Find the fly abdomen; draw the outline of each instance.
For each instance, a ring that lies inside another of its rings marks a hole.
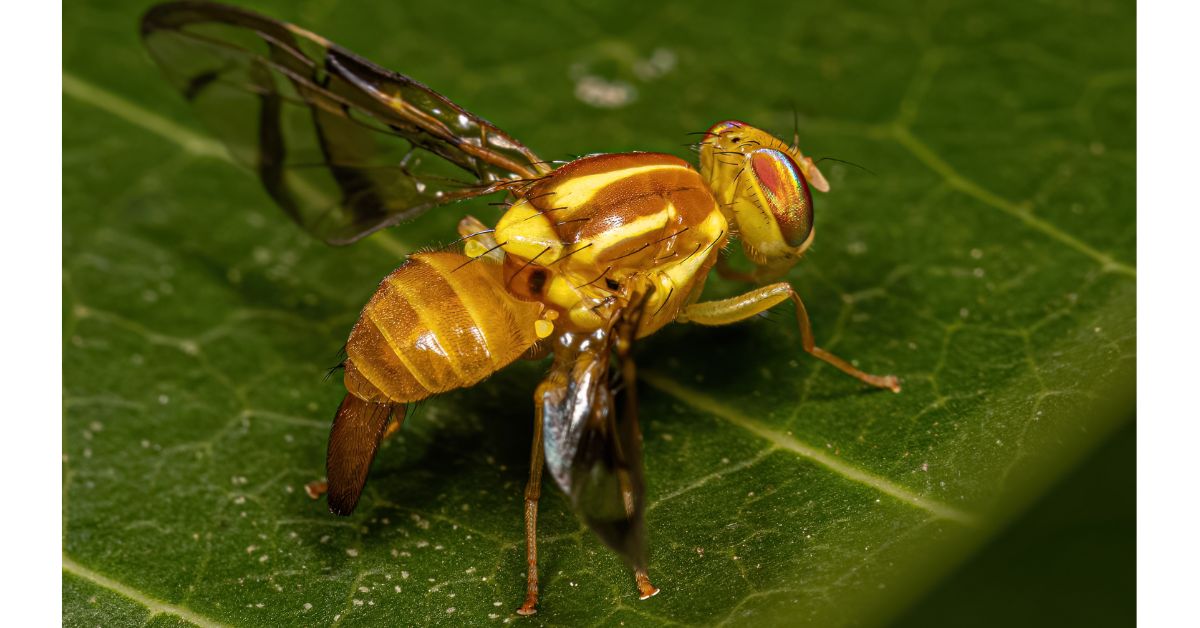
[[[408,261],[386,277],[363,311],[348,340],[345,383],[351,394],[368,401],[399,403],[415,401],[456,388],[473,385],[518,358],[539,339],[535,328],[544,307],[539,303],[520,301],[505,290],[501,265],[489,259],[472,259],[455,251],[413,254]],[[545,323],[537,327],[545,332]]]

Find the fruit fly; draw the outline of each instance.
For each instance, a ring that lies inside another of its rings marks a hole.
[[[543,466],[583,521],[631,567],[642,600],[659,592],[649,579],[634,343],[674,321],[719,326],[749,319],[787,300],[794,304],[804,350],[871,386],[900,391],[896,377],[867,374],[816,345],[802,299],[782,277],[810,247],[815,231],[811,189],[829,190],[813,159],[766,132],[738,121],[719,122],[702,135],[699,170],[673,155],[645,152],[589,155],[554,168],[505,132],[409,77],[388,71],[304,29],[241,9],[207,2],[174,2],[153,7],[143,18],[141,34],[154,59],[237,160],[252,169],[275,202],[303,229],[332,245],[344,245],[436,206],[493,193],[506,193],[509,206],[493,229],[468,216],[459,223],[461,248],[414,253],[381,283],[350,333],[343,365],[346,394],[332,421],[325,468],[328,506],[338,516],[355,510],[380,441],[400,428],[407,405],[446,391],[473,385],[521,357],[553,356],[548,374],[536,389],[530,475],[524,494],[528,594],[517,613],[534,614],[538,595],[536,524]],[[714,268],[723,275],[761,284],[738,297],[714,301],[699,300],[707,277]],[[735,236],[756,270],[741,274],[719,263],[721,252]]]

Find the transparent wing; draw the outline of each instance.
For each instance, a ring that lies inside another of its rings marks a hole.
[[[609,376],[610,354],[615,344],[627,347],[637,326],[635,320],[631,328],[622,322],[588,336],[567,334],[560,337],[551,371],[543,388],[546,392],[541,400],[546,465],[555,481],[568,497],[573,507],[588,526],[635,570],[646,570],[648,553],[644,515],[644,480],[641,451],[641,438],[636,411],[635,382],[629,377],[623,382],[626,401],[619,417]],[[624,372],[632,376],[632,361],[626,361],[628,355],[618,346]]]
[[[142,38],[156,62],[238,161],[255,171],[269,194],[303,229],[332,244],[345,244],[437,205],[486,193],[508,180],[535,177],[547,170],[533,153],[499,129],[411,78],[382,68],[306,30],[240,8],[204,2],[177,2],[154,6],[142,19]]]

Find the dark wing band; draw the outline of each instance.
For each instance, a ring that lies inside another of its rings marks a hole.
[[[641,452],[641,438],[636,412],[635,383],[631,377],[624,381],[626,400],[623,413],[618,415],[609,376],[610,353],[616,344],[625,374],[633,375],[632,362],[625,350],[638,323],[619,320],[613,329],[603,329],[589,336],[566,334],[559,338],[551,371],[543,385],[544,395],[540,400],[546,463],[550,473],[585,523],[634,569],[645,570],[649,561],[644,515],[644,480]],[[620,337],[625,331],[631,334],[625,341]]]
[[[240,8],[204,2],[175,2],[152,7],[142,20],[142,37],[153,58],[238,161],[254,170],[273,199],[303,228],[331,244],[347,244],[376,230],[410,218],[431,207],[487,193],[506,180],[534,178],[547,171],[535,154],[499,129],[409,77],[382,68],[306,30]]]

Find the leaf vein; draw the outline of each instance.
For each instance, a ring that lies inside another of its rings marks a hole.
[[[222,627],[227,625],[200,614],[186,607],[166,602],[124,583],[105,576],[79,564],[64,554],[62,558],[62,570],[91,583],[119,594],[142,605],[150,611],[151,616],[161,614],[170,614],[200,627]]]
[[[836,458],[789,435],[780,432],[703,393],[688,388],[668,378],[651,371],[642,370],[639,374],[641,380],[653,387],[693,407],[706,412],[766,440],[776,447],[786,450],[805,458],[849,480],[869,486],[901,502],[926,511],[937,517],[966,525],[976,525],[976,517],[972,514],[936,500],[915,493],[891,481]]]
[[[965,177],[902,124],[894,124],[887,128],[891,137],[921,162],[938,174],[953,188],[1017,219],[1025,225],[1098,262],[1106,272],[1113,272],[1136,279],[1136,268],[1115,259],[1111,256],[1098,250],[1031,212],[1028,207],[1003,198]]]

